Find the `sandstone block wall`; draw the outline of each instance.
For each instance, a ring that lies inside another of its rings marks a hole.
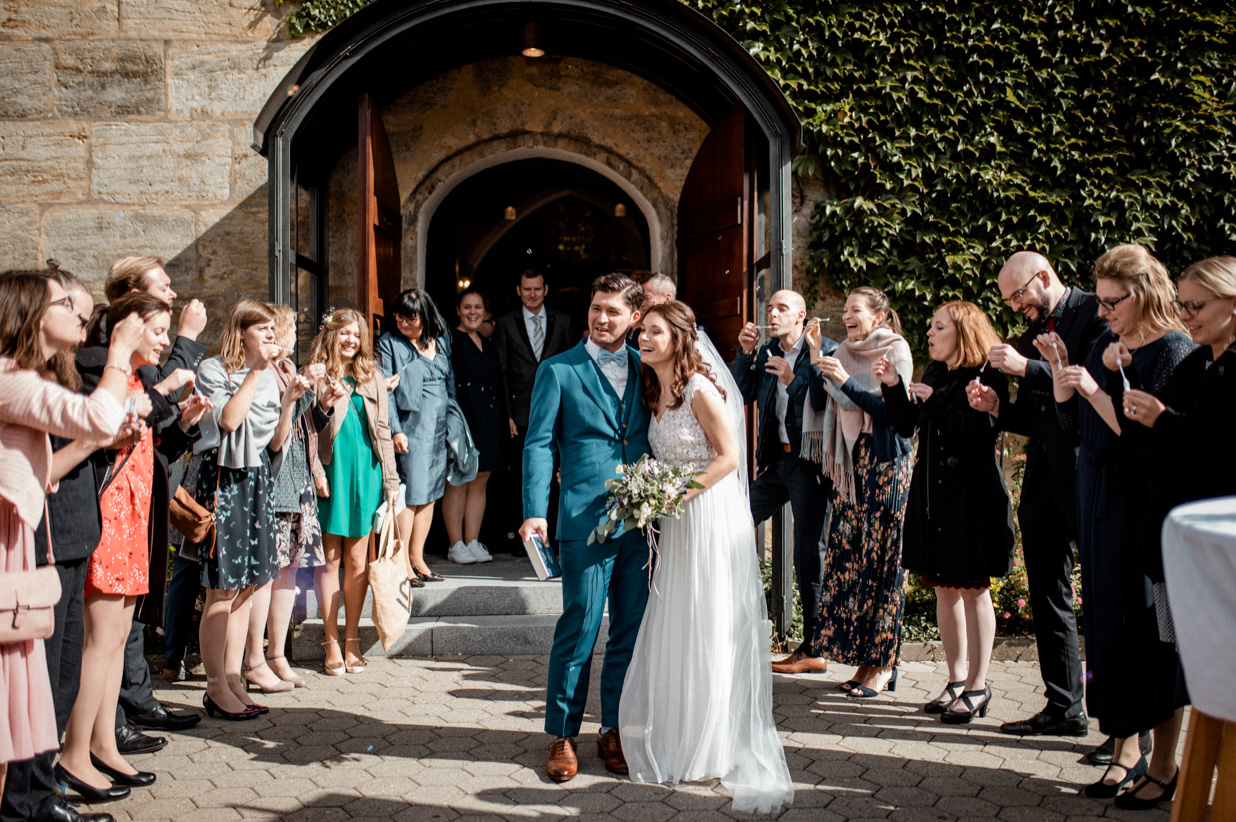
[[[216,318],[240,297],[267,294],[267,162],[251,150],[253,118],[281,78],[315,40],[283,36],[282,19],[289,9],[271,0],[14,0],[0,4],[0,268],[40,266],[50,256],[98,288],[111,261],[128,253],[164,256],[176,288],[185,297],[202,297]],[[586,155],[630,181],[657,213],[663,270],[673,270],[674,211],[688,165],[708,129],[687,107],[659,88],[618,69],[577,59],[531,61],[511,56],[452,70],[409,91],[383,112],[398,165],[405,220],[404,283],[418,281],[416,244],[432,193],[471,163],[505,152],[543,147]],[[332,173],[331,233],[332,303],[349,304],[355,256],[355,152],[342,156]],[[803,181],[795,192],[794,275],[801,276],[811,207],[823,190],[817,181]]]
[[[127,253],[164,256],[175,287],[183,296],[204,298],[215,317],[241,296],[266,296],[266,162],[251,149],[253,119],[277,82],[313,42],[313,38],[290,40],[280,34],[284,9],[271,0],[22,0],[0,5],[0,268],[40,266],[50,256],[94,286],[100,286],[110,261]]]

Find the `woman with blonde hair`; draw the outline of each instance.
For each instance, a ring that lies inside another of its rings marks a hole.
[[[316,587],[324,622],[325,646],[324,672],[331,675],[362,672],[367,664],[359,646],[359,622],[367,586],[368,551],[375,513],[385,499],[393,511],[400,487],[390,429],[386,380],[375,362],[366,320],[356,309],[336,309],[324,318],[322,329],[313,341],[310,363],[323,365],[332,389],[345,397],[318,438],[319,457],[326,474],[325,494],[319,498],[320,518],[326,562],[317,568]],[[343,601],[345,612],[344,646],[340,648],[338,637],[339,567],[344,568]],[[320,404],[327,401],[328,394],[325,390]]]
[[[1153,582],[1159,636],[1165,641],[1174,642],[1175,633],[1165,589],[1160,533],[1162,521],[1173,507],[1192,501],[1236,494],[1236,476],[1230,468],[1236,460],[1236,426],[1232,426],[1232,410],[1236,405],[1236,257],[1212,257],[1189,266],[1179,279],[1178,298],[1174,306],[1197,348],[1179,363],[1159,395],[1143,389],[1139,373],[1129,373],[1129,390],[1109,373],[1107,387],[1120,421],[1122,446],[1150,455],[1155,515],[1150,527],[1144,531],[1141,546],[1149,579]],[[1156,728],[1155,743],[1145,776],[1115,800],[1123,809],[1148,809],[1173,798],[1177,780],[1176,741],[1180,727],[1165,723]],[[1110,351],[1113,364],[1119,355],[1121,366],[1126,362],[1124,351]]]
[[[244,299],[232,307],[221,339],[221,355],[203,361],[198,369],[196,391],[214,403],[212,419],[217,428],[217,446],[204,454],[194,494],[198,502],[214,511],[214,531],[203,543],[196,545],[206,597],[199,632],[200,650],[208,681],[203,701],[208,714],[230,720],[248,720],[268,710],[247,698],[242,677],[252,591],[276,578],[279,573],[272,494],[282,448],[291,431],[296,403],[308,388],[308,381],[298,376],[281,396],[272,367],[279,355],[273,312],[263,303]]]
[[[1079,432],[1078,477],[1078,545],[1081,567],[1087,678],[1086,698],[1089,716],[1098,720],[1101,732],[1115,738],[1113,758],[1102,778],[1084,789],[1091,798],[1115,798],[1122,787],[1146,776],[1148,763],[1139,751],[1138,732],[1155,728],[1155,749],[1174,751],[1187,696],[1179,656],[1173,644],[1160,640],[1151,575],[1141,543],[1155,525],[1154,481],[1148,456],[1120,439],[1123,426],[1117,404],[1100,386],[1109,380],[1136,380],[1152,394],[1161,395],[1170,376],[1194,348],[1172,305],[1177,294],[1165,267],[1142,246],[1122,245],[1105,252],[1094,265],[1099,313],[1111,326],[1080,365],[1057,368],[1053,376],[1057,409],[1064,429]],[[1054,346],[1067,361],[1062,340],[1055,332],[1042,335],[1034,343],[1048,360],[1055,361]]]
[[[901,333],[900,322],[883,291],[861,286],[848,294],[842,317],[848,334],[833,356],[820,357],[821,338],[817,327],[810,330],[807,339],[821,378],[812,382],[804,411],[803,455],[817,462],[833,483],[822,591],[815,637],[810,638],[816,653],[859,667],[853,679],[840,686],[852,698],[874,698],[883,690],[895,690],[906,576],[901,566],[902,528],[911,471],[911,443],[892,426],[875,369],[882,361],[907,383],[913,368],[909,347]]]
[[[990,594],[991,578],[1009,574],[1014,546],[1013,513],[996,455],[997,432],[986,414],[970,408],[966,390],[975,381],[992,389],[1003,403],[1008,401],[1008,382],[1000,370],[986,367],[987,352],[1000,341],[983,311],[971,302],[952,301],[938,307],[927,330],[930,363],[918,382],[905,383],[885,361],[874,366],[893,427],[902,437],[919,436],[917,456],[909,492],[904,525],[902,567],[918,574],[936,592],[938,625],[947,660],[949,681],[941,696],[924,707],[948,724],[962,724],[987,713],[992,695],[985,681],[997,626]]]
[[[297,401],[292,413],[293,427],[285,447],[282,467],[274,482],[273,505],[276,527],[275,540],[280,575],[272,582],[257,588],[252,597],[244,678],[265,693],[277,693],[305,686],[304,680],[293,671],[285,656],[286,640],[296,596],[298,570],[315,568],[325,563],[320,525],[318,519],[317,492],[327,492],[324,472],[317,452],[317,431],[311,407],[316,399],[315,393],[309,390]],[[270,304],[275,316],[275,337],[280,350],[271,368],[281,394],[285,393],[297,377],[297,370],[290,357],[296,344],[296,312],[288,306]],[[319,364],[306,368],[305,376],[312,384],[325,375],[324,365]]]

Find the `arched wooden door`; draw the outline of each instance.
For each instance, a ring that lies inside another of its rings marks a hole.
[[[387,316],[388,308],[401,291],[401,266],[400,251],[402,235],[399,188],[391,149],[381,117],[367,94],[361,94],[358,106],[358,205],[359,229],[358,252],[358,309],[369,318],[371,332],[375,339],[381,332],[393,329],[393,319]]]
[[[757,258],[755,174],[748,145],[745,109],[737,104],[714,125],[692,161],[679,201],[677,247],[679,297],[694,309],[699,324],[705,328],[720,352],[728,358],[741,328],[754,311],[750,301]]]

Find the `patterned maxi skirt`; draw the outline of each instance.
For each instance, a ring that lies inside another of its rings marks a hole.
[[[831,516],[825,528],[827,543],[817,633],[812,643],[814,652],[848,665],[888,666],[896,663],[899,648],[906,576],[901,566],[903,523],[913,465],[909,457],[876,463],[870,435],[861,435],[854,446],[855,502],[847,502],[833,491]]]

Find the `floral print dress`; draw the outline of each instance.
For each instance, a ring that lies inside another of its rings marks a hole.
[[[817,653],[848,665],[888,666],[896,663],[899,648],[906,579],[901,563],[903,521],[912,471],[911,459],[905,457],[877,463],[870,434],[862,434],[854,445],[855,502],[849,502],[835,490],[832,494],[831,516],[825,527],[827,542],[820,606],[812,648]]]

